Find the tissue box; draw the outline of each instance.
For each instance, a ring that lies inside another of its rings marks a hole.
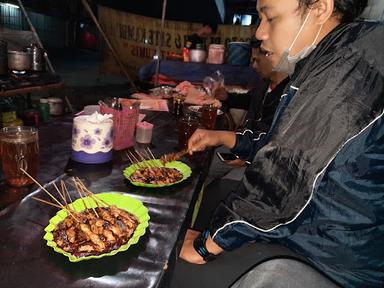
[[[123,106],[123,110],[120,111],[109,107],[100,106],[100,111],[102,114],[107,113],[113,115],[114,127],[114,133],[113,146],[114,150],[122,150],[131,147],[135,145],[135,141],[134,136],[136,124],[138,122],[139,112],[139,108],[131,108]]]
[[[71,156],[72,160],[82,163],[93,164],[105,163],[111,161],[113,152],[113,120],[111,119],[112,115],[106,117],[95,112],[93,115],[79,116],[74,118],[72,138],[72,152]]]

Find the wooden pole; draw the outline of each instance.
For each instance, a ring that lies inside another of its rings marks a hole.
[[[160,32],[161,37],[160,44],[157,48],[156,70],[155,75],[155,86],[158,86],[159,84],[159,74],[161,55],[161,50],[163,46],[164,38],[164,33],[165,17],[167,4],[167,0],[163,0],[162,12],[161,25],[161,34]]]
[[[97,19],[87,1],[88,0],[82,0],[82,3],[85,8],[91,17],[98,29],[104,40],[111,51],[113,56],[120,67],[120,68],[127,79],[135,90],[138,91],[137,87],[136,86],[129,75],[124,65],[121,61],[111,43],[103,30],[100,25]]]
[[[39,37],[36,30],[35,29],[23,5],[21,0],[17,0],[19,6],[22,11],[22,12],[28,23],[35,39],[35,40],[41,49],[43,49],[44,53],[43,54],[47,64],[48,68],[53,75],[55,72],[55,71],[48,57],[48,55],[45,50]]]

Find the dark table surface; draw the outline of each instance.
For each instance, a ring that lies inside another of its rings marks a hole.
[[[166,287],[169,281],[179,246],[192,216],[193,205],[200,190],[207,167],[207,155],[200,155],[199,161],[185,161],[193,170],[192,176],[185,181],[169,188],[152,189],[135,187],[124,180],[122,172],[129,164],[123,152],[115,151],[113,160],[110,164],[96,165],[87,165],[70,161],[72,117],[67,117],[63,119],[55,119],[50,123],[39,128],[40,144],[40,167],[37,179],[41,183],[46,183],[48,189],[62,179],[67,180],[72,174],[80,177],[90,190],[96,193],[112,191],[124,192],[141,201],[148,208],[150,217],[149,226],[145,235],[140,238],[138,243],[132,246],[126,251],[113,256],[94,260],[71,263],[66,257],[53,251],[42,238],[49,219],[57,212],[56,208],[41,204],[31,199],[31,194],[45,199],[44,193],[35,186],[22,189],[14,189],[2,184],[0,195],[0,287]],[[155,125],[152,150],[156,157],[177,150],[177,121],[170,113],[151,112],[146,116]]]

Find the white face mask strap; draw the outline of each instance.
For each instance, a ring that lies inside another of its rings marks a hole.
[[[289,49],[290,51],[298,38],[302,31],[305,26],[305,25],[308,20],[311,13],[311,10],[310,10],[307,15],[300,29],[292,43]]]
[[[323,24],[322,24],[317,34],[317,35],[312,44],[313,46],[315,44],[322,30],[323,26]]]

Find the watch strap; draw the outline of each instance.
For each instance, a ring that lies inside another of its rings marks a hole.
[[[207,248],[206,247],[206,242],[209,236],[209,230],[204,230],[203,232],[198,235],[195,239],[193,243],[194,248],[199,255],[207,262],[214,260],[216,257],[216,255],[209,252]]]

